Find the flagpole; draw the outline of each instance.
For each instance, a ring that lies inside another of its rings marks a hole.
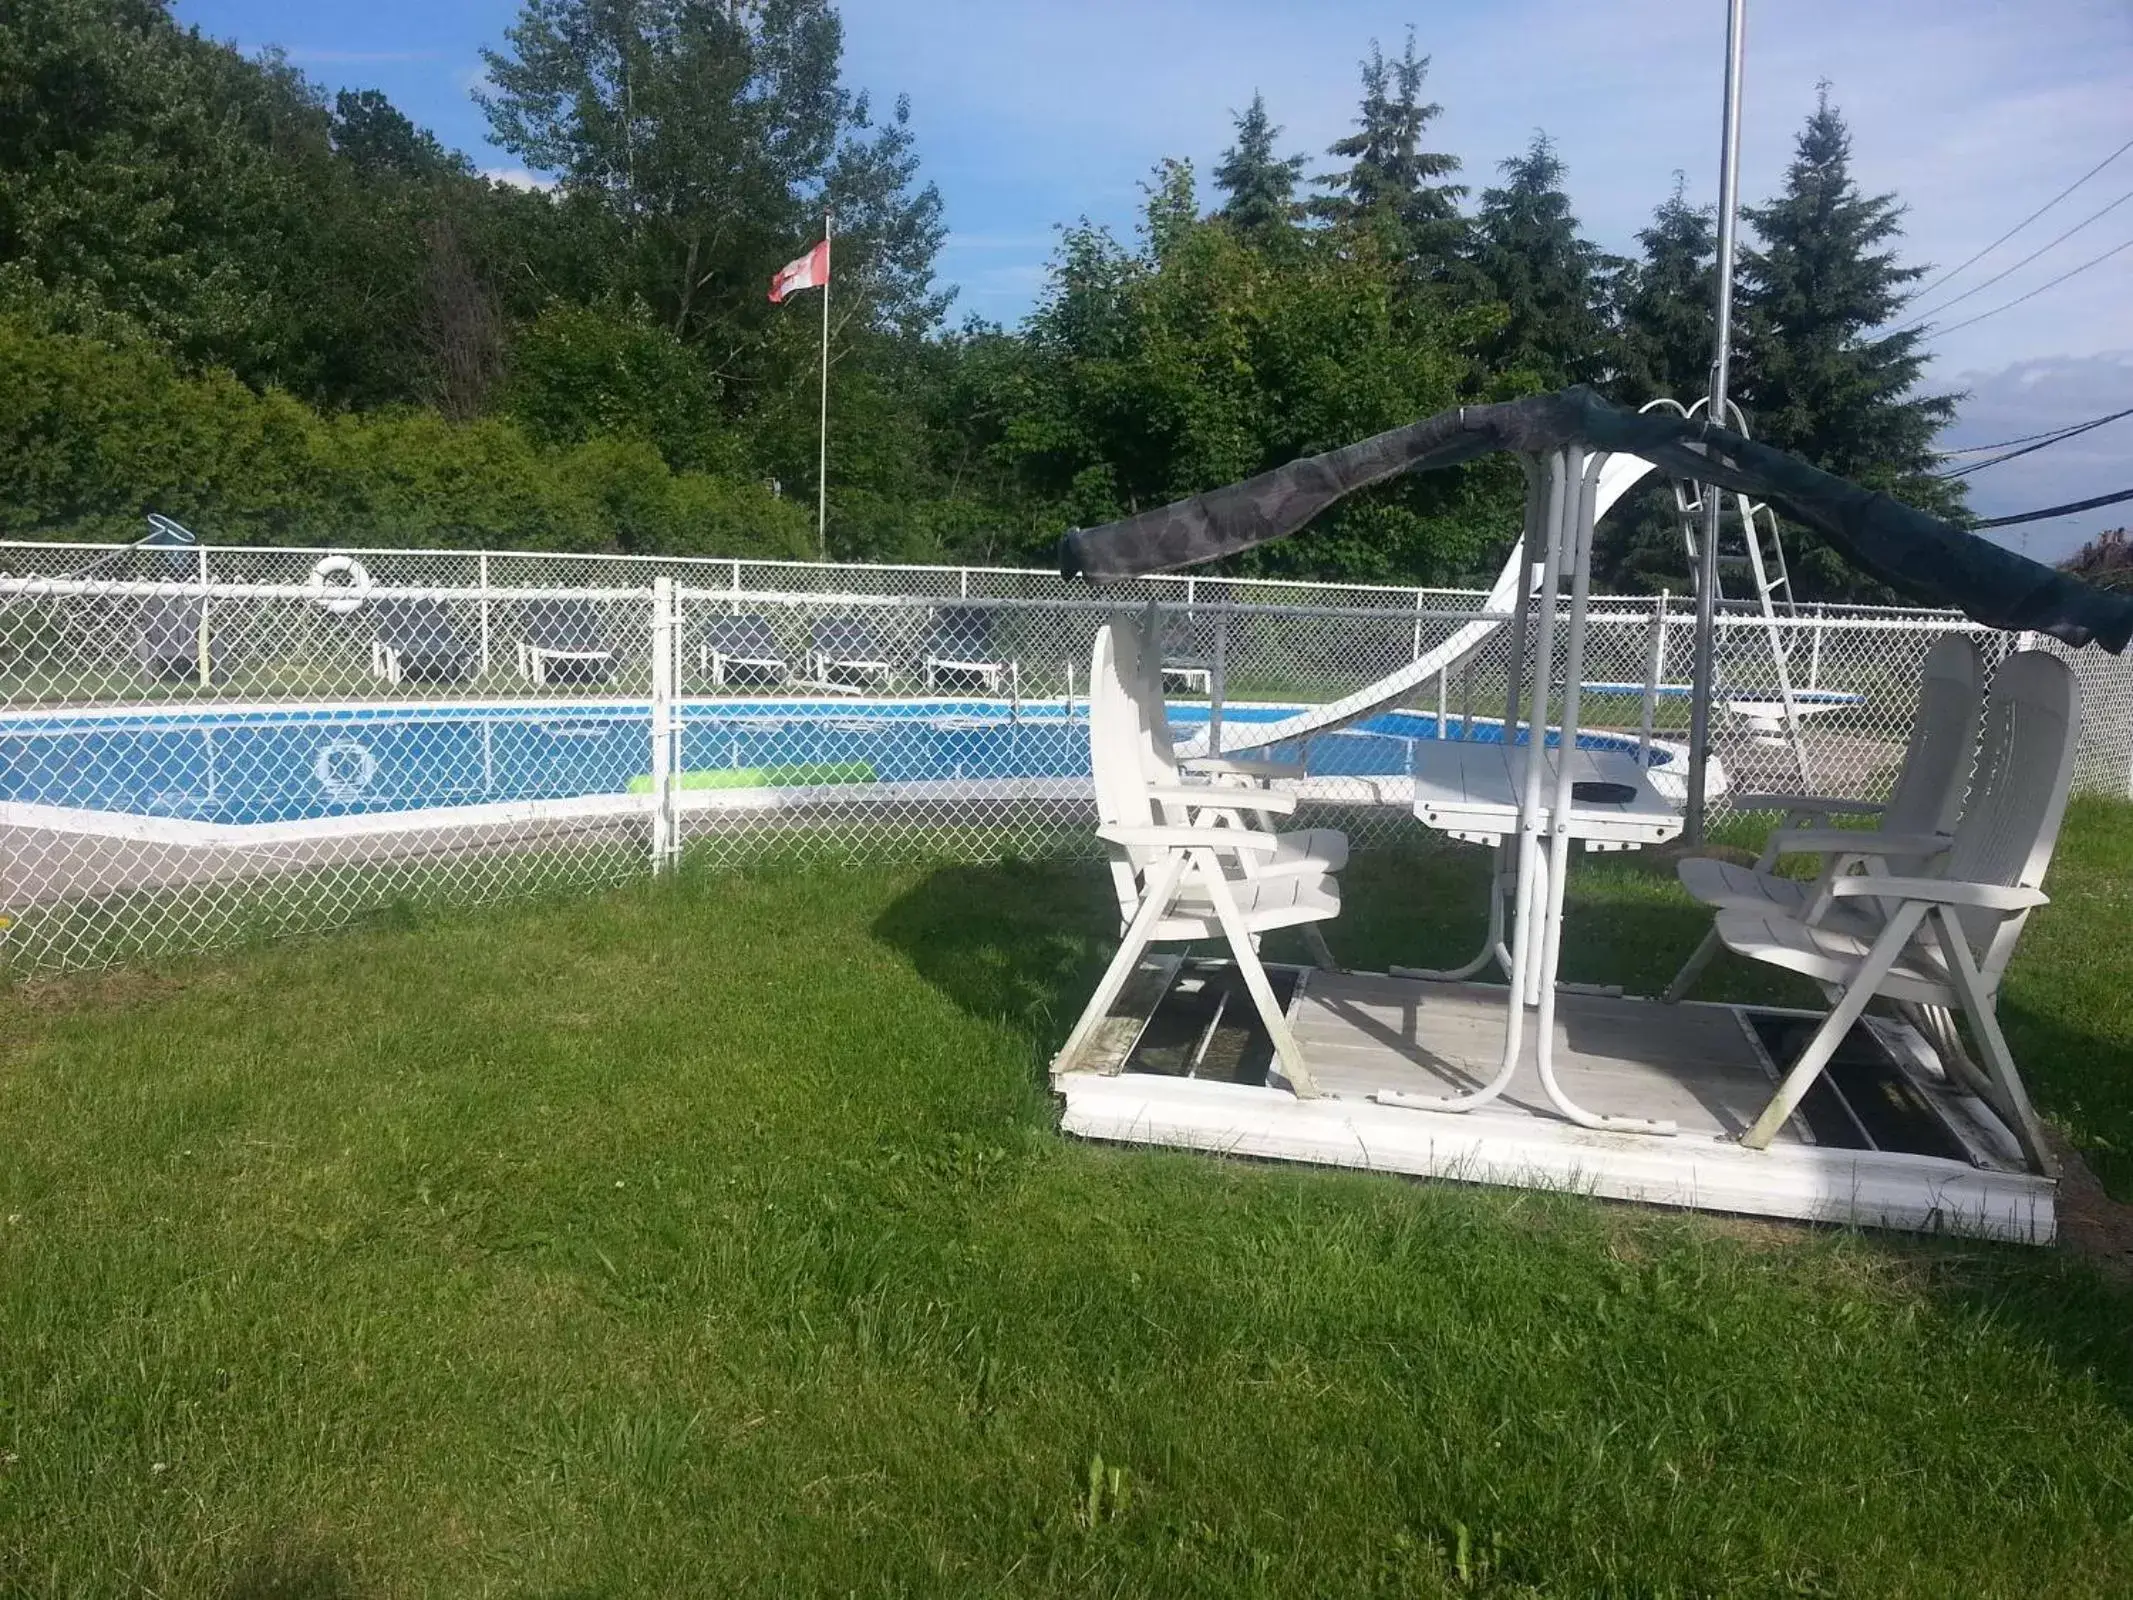
[[[826,524],[826,460],[827,404],[830,320],[829,315],[829,273],[825,272],[822,295],[821,381],[818,438],[818,555],[821,560],[827,561]],[[824,254],[826,268],[828,264],[832,218],[826,210],[824,220]]]

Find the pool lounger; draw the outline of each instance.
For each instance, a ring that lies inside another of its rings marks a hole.
[[[153,596],[144,603],[136,643],[136,659],[151,676],[164,681],[201,681],[201,633],[207,617],[205,600],[189,596]],[[207,682],[221,678],[229,659],[225,635],[207,626]]]
[[[791,679],[791,668],[766,618],[754,613],[714,618],[706,625],[699,651],[699,663],[715,688],[745,681],[753,685],[777,685]]]
[[[948,607],[937,614],[934,631],[922,663],[927,692],[937,692],[942,676],[973,679],[987,692],[999,693],[1004,679],[1019,679],[1018,664],[1001,656],[992,643],[989,612],[976,607]]]
[[[890,688],[895,671],[888,652],[877,632],[864,620],[849,614],[835,614],[818,619],[812,626],[806,660],[807,675],[812,687],[839,693],[860,693],[866,685],[849,681],[852,677],[871,681],[884,689]],[[838,673],[846,674],[846,682],[835,677]]]
[[[521,674],[534,684],[543,686],[551,682],[592,684],[606,681],[612,673],[616,655],[600,627],[596,603],[580,600],[537,601],[528,611],[525,634],[517,648]]]
[[[480,653],[454,625],[447,607],[433,598],[383,599],[370,610],[373,632],[370,663],[373,676],[396,686],[404,683],[463,684],[475,675]]]

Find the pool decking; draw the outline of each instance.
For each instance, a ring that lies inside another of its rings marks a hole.
[[[2003,1132],[1977,1102],[1946,1087],[1909,1030],[1885,1029],[1897,1078],[1879,1085],[1901,1108],[1824,1100],[1816,1126],[1796,1116],[1767,1151],[1747,1150],[1736,1141],[1771,1095],[1777,1070],[1743,1008],[1564,992],[1558,999],[1555,1066],[1565,1091],[1594,1112],[1674,1121],[1673,1137],[1586,1129],[1560,1118],[1540,1090],[1530,1029],[1522,1066],[1498,1101],[1462,1114],[1383,1105],[1371,1097],[1385,1090],[1432,1096],[1462,1093],[1493,1076],[1501,1053],[1507,990],[1489,985],[1436,983],[1359,973],[1304,972],[1288,1011],[1322,1095],[1305,1101],[1263,1080],[1264,1064],[1210,1069],[1207,1039],[1156,1063],[1161,1004],[1177,1005],[1179,967],[1151,962],[1115,1010],[1108,1069],[1057,1075],[1066,1131],[1087,1137],[1531,1188],[1555,1188],[1647,1203],[1806,1220],[1946,1232],[2042,1243],[2054,1236],[2054,1184],[2023,1170]]]

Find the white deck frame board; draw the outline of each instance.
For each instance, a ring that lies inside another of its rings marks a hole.
[[[1656,1002],[1564,996],[1558,1032],[1621,1033],[1593,1049],[1558,1044],[1558,1064],[1570,1089],[1606,1109],[1666,1109],[1683,1122],[1676,1136],[1587,1130],[1551,1114],[1531,1087],[1531,1058],[1503,1100],[1462,1114],[1380,1105],[1367,1097],[1381,1081],[1403,1080],[1425,1092],[1440,1092],[1464,1066],[1459,1042],[1493,1011],[1501,1016],[1502,989],[1414,982],[1363,974],[1314,973],[1291,1014],[1326,1097],[1301,1101],[1283,1089],[1140,1073],[1065,1072],[1053,1080],[1065,1103],[1063,1129],[1082,1138],[1574,1193],[1681,1208],[2046,1244],[2056,1235],[2055,1183],[2023,1171],[1931,1156],[1821,1146],[1797,1119],[1769,1149],[1755,1152],[1734,1142],[1739,1122],[1773,1087],[1767,1065],[1734,1006],[1691,1004],[1665,1010],[1675,1021],[1640,1064],[1619,1053],[1620,1040],[1658,1031]],[[1372,1045],[1370,1017],[1396,1008],[1405,990],[1436,1018]],[[1699,1066],[1682,1055],[1707,1040],[1713,1059]],[[1992,1144],[1973,1127],[1958,1132],[1978,1149]],[[1412,1059],[1418,1037],[1436,1067]]]

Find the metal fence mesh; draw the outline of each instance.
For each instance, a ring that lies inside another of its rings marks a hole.
[[[1179,736],[1233,743],[1250,725],[1341,699],[1427,657],[1484,616],[1481,592],[1163,577],[1092,594],[1044,572],[451,552],[111,547],[0,544],[0,914],[6,967],[17,974],[96,965],[346,924],[426,899],[462,903],[620,883],[681,856],[733,864],[796,851],[885,860],[1091,851],[1085,678],[1094,632],[1116,607],[1163,607],[1165,677]],[[1885,791],[1907,736],[1922,655],[1950,628],[1981,632],[1993,662],[2026,643],[1943,614],[1832,607],[1781,621],[1729,614],[1719,628],[1716,816],[1743,793],[1798,790],[1872,798]],[[1512,632],[1498,626],[1451,668],[1421,679],[1393,711],[1280,752],[1306,761],[1303,802],[1336,813],[1361,851],[1408,835],[1405,777],[1415,740],[1485,734],[1503,716]],[[1580,722],[1604,736],[1650,741],[1679,773],[1693,617],[1677,598],[1611,597],[1593,602]],[[2122,796],[2133,776],[2133,664],[2094,651],[2062,652],[2082,678],[2086,712],[2077,783]],[[1777,650],[1806,711],[1797,744],[1770,720]]]

